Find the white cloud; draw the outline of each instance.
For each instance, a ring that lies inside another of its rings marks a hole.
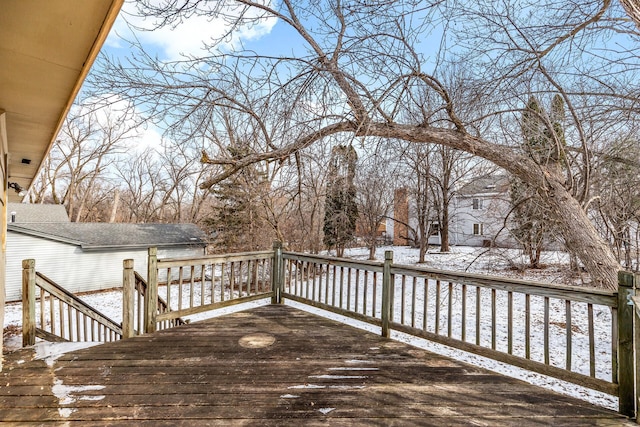
[[[168,61],[183,59],[185,55],[199,57],[207,54],[206,44],[224,35],[230,27],[224,19],[216,17],[198,16],[191,16],[174,26],[167,26],[149,31],[135,31],[135,35],[125,21],[128,21],[135,26],[146,29],[154,28],[155,21],[150,18],[144,19],[136,16],[135,1],[127,0],[120,15],[115,24],[111,35],[107,41],[108,46],[114,48],[123,48],[123,42],[118,38],[130,39],[132,34],[148,49],[156,51],[160,59]],[[251,26],[243,26],[237,29],[222,48],[228,49],[236,46],[241,42],[256,40],[270,33],[277,20],[273,18],[267,18]]]

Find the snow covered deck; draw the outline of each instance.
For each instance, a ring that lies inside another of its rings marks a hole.
[[[105,344],[68,353],[55,360],[32,360],[34,351],[26,349],[8,354],[4,370],[0,375],[0,421],[38,425],[47,422],[76,421],[86,425],[174,426],[179,425],[293,425],[380,425],[491,425],[580,425],[636,425],[617,413],[516,380],[283,305],[269,305],[130,339]]]

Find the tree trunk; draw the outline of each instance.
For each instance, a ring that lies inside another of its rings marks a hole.
[[[577,200],[571,196],[558,179],[548,179],[549,187],[543,197],[548,202],[558,221],[558,227],[565,240],[567,249],[575,253],[591,276],[594,286],[601,288],[613,290],[617,289],[617,271],[621,267],[607,243],[602,239]]]
[[[373,243],[369,245],[369,260],[375,260],[376,245],[374,240],[374,242]]]
[[[440,226],[441,243],[440,252],[450,252],[449,235],[449,207],[448,196],[447,198],[443,198],[443,200],[446,200],[443,205],[442,222]]]
[[[109,222],[110,223],[114,223],[116,218],[117,210],[118,209],[120,192],[119,189],[115,189],[114,195],[114,199],[110,217]]]

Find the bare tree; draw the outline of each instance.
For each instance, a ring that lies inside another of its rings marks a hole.
[[[69,217],[76,222],[96,217],[96,213],[90,214],[86,213],[88,203],[94,207],[112,191],[114,187],[109,181],[114,164],[118,159],[118,155],[124,152],[126,142],[137,134],[131,119],[133,111],[130,105],[125,104],[124,108],[119,110],[94,104],[90,100],[85,104],[76,106],[70,115],[66,118],[58,139],[54,144],[42,170],[33,187],[31,198],[35,204],[49,198],[53,203],[65,205]],[[101,212],[97,217],[104,216]]]
[[[359,215],[358,220],[357,235],[362,238],[369,250],[369,259],[374,261],[376,249],[380,240],[379,230],[381,225],[390,214],[393,206],[393,196],[398,174],[398,163],[394,157],[394,153],[387,149],[383,143],[379,143],[377,149],[367,157],[362,157],[357,170],[356,181],[358,211]]]
[[[636,66],[623,66],[624,61],[634,64],[639,56],[635,26],[619,19],[626,14],[620,5],[592,0],[578,8],[565,1],[450,2],[446,8],[418,1],[328,2],[295,2],[284,0],[274,5],[250,1],[213,3],[196,0],[185,0],[156,7],[150,2],[141,2],[144,12],[157,16],[161,25],[169,25],[189,15],[197,14],[226,19],[231,29],[272,17],[288,28],[294,54],[281,55],[229,49],[224,36],[211,42],[211,56],[179,63],[158,63],[141,52],[133,69],[102,60],[110,91],[134,97],[150,116],[182,123],[197,117],[214,117],[217,109],[230,109],[243,113],[246,125],[263,129],[253,151],[240,158],[211,156],[211,163],[225,167],[200,186],[207,189],[249,165],[262,161],[283,160],[329,136],[339,134],[396,139],[416,144],[436,143],[488,159],[535,189],[559,223],[559,228],[569,247],[582,260],[597,287],[616,288],[619,263],[605,241],[599,235],[584,209],[590,201],[591,161],[589,154],[592,133],[587,124],[637,119]],[[570,124],[566,143],[577,155],[566,157],[567,168],[538,163],[525,154],[514,133],[503,132],[525,103],[522,93],[560,93],[566,103]],[[452,94],[455,90],[441,75],[438,67],[446,62],[463,63],[473,71],[466,93],[480,98],[484,108],[468,112]],[[457,47],[431,55],[422,49],[420,42],[444,28],[441,47]],[[601,40],[615,36],[624,38],[625,49],[610,48],[604,55]],[[279,126],[262,126],[277,121]]]

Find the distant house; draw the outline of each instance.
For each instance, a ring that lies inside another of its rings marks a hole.
[[[461,187],[454,197],[450,213],[452,220],[450,226],[450,242],[455,245],[478,246],[486,246],[493,245],[501,247],[513,247],[516,243],[510,234],[508,229],[505,225],[505,220],[511,208],[510,191],[510,178],[506,175],[489,175],[474,179]]]
[[[505,247],[513,247],[516,243],[505,226],[505,219],[509,212],[511,206],[509,193],[510,181],[508,175],[487,175],[473,180],[463,185],[456,191],[450,206],[449,242],[453,245],[484,246],[493,245]],[[410,227],[415,229],[417,225],[415,210],[412,205],[413,201],[404,187],[395,191],[393,227],[387,227],[393,238],[394,245],[405,245],[410,243]],[[429,244],[434,245],[440,244],[441,238],[440,234],[441,229],[434,211],[434,216],[429,225],[430,231]]]
[[[62,220],[63,218],[54,214],[57,208],[51,205],[32,205],[28,208],[16,210],[16,221],[8,223],[6,269],[6,293],[7,301],[16,301],[21,299],[22,259],[36,259],[36,270],[41,272],[73,293],[113,288],[122,285],[123,259],[134,259],[135,270],[146,277],[147,249],[152,246],[157,247],[159,258],[187,257],[203,256],[206,244],[205,234],[194,224],[134,224],[112,223],[72,223],[67,220],[52,222],[21,222],[20,219],[34,206],[33,218]],[[43,213],[34,213],[39,209],[53,213],[48,217],[37,217]]]

